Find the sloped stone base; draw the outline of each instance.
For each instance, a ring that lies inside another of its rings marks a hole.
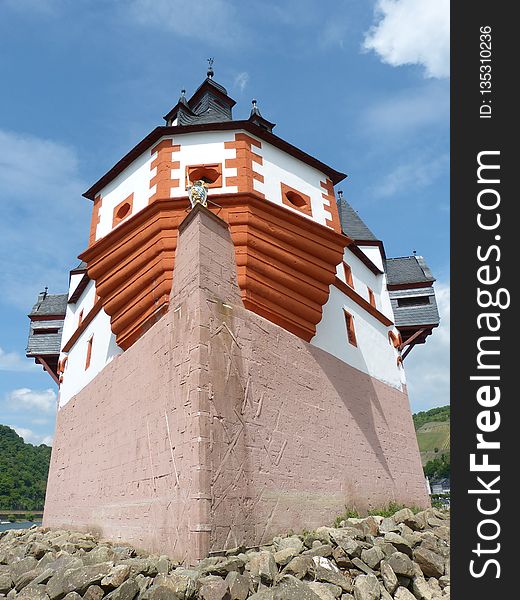
[[[407,395],[372,378],[243,307],[237,282],[234,249],[226,223],[201,207],[193,210],[180,226],[170,310],[129,349],[109,364],[96,378],[58,412],[43,525],[93,531],[111,539],[125,541],[144,549],[191,562],[221,548],[264,543],[281,531],[309,529],[333,520],[347,506],[361,509],[386,505],[392,500],[409,505],[429,505]]]

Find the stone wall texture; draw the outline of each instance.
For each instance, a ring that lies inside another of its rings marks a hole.
[[[213,551],[242,544],[254,546],[283,531],[309,529],[331,521],[347,507],[381,507],[393,500],[408,505],[429,505],[407,395],[366,375],[243,307],[237,282],[234,249],[226,224],[202,207],[192,210],[180,227],[170,310],[124,353],[115,359],[58,413],[43,525],[95,531],[107,538],[119,540],[190,563]]]

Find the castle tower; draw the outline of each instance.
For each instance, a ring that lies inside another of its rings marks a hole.
[[[190,562],[226,547],[259,544],[282,531],[309,528],[330,522],[347,507],[381,507],[391,501],[426,506],[428,500],[407,397],[403,359],[413,346],[424,342],[438,322],[432,276],[421,256],[386,259],[383,245],[344,199],[336,200],[333,187],[346,176],[273,134],[274,125],[262,116],[255,100],[248,120],[233,120],[234,102],[209,70],[207,78],[188,100],[183,91],[177,105],[164,117],[166,125],[155,128],[84,194],[93,204],[89,244],[71,273],[65,315],[51,315],[62,338],[48,342],[32,309],[29,355],[48,368],[59,382],[59,404],[44,518],[45,526],[95,530],[110,538],[128,542]],[[37,306],[64,304],[62,296],[47,296]]]

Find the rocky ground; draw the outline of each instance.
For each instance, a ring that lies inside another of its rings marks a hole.
[[[362,519],[346,519],[337,527],[321,527],[312,532],[275,538],[272,544],[253,549],[236,548],[208,558],[189,568],[174,563],[165,556],[149,555],[131,547],[100,540],[89,534],[34,527],[28,530],[11,530],[0,534],[0,598],[24,600],[109,600],[392,600],[442,600],[450,597],[449,544],[450,530],[449,515],[434,508],[415,514],[404,508],[388,518],[372,516]]]

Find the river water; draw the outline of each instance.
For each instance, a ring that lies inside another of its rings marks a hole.
[[[22,522],[17,522],[4,524],[0,524],[0,532],[11,529],[25,529],[29,528],[34,525],[40,526],[42,521],[35,521],[33,522],[25,521]]]

